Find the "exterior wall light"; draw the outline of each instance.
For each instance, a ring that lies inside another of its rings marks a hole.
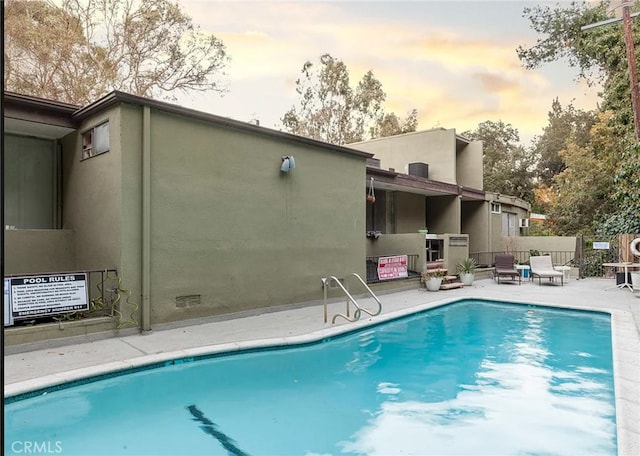
[[[283,155],[281,165],[281,169],[280,167],[281,172],[288,172],[293,169],[295,168],[295,160],[293,156],[284,156]]]

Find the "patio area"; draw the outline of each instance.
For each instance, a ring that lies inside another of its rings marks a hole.
[[[514,283],[497,283],[490,279],[475,280],[473,286],[436,292],[413,288],[379,295],[383,305],[382,313],[374,318],[365,314],[360,321],[353,323],[338,319],[336,324],[323,323],[323,301],[307,303],[303,306],[280,306],[269,312],[248,312],[169,326],[158,327],[150,334],[142,335],[131,329],[118,338],[69,340],[63,346],[61,342],[18,347],[6,347],[4,359],[5,397],[93,375],[121,370],[170,359],[251,347],[290,344],[321,339],[342,332],[440,305],[463,298],[476,298],[606,312],[612,315],[613,358],[618,434],[618,451],[620,455],[640,454],[640,293],[614,287],[615,279],[590,278],[581,280],[567,280],[564,285],[524,280],[521,285]],[[341,299],[329,304],[329,322],[334,314],[344,312],[345,301]],[[359,304],[370,309],[377,308],[371,298],[362,298]]]

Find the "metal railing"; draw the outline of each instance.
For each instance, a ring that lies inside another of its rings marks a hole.
[[[470,253],[470,257],[476,260],[477,265],[480,267],[493,267],[495,262],[495,256],[498,254],[506,254],[513,255],[516,262],[521,264],[528,263],[532,252],[528,251],[511,251],[507,252],[503,251],[487,252],[478,252]],[[539,251],[540,255],[550,255],[552,258],[552,263],[555,265],[572,265],[575,257],[575,251]],[[580,265],[576,264],[574,265],[577,267]]]
[[[370,296],[374,298],[378,305],[378,310],[373,312],[372,312],[360,306],[350,293],[348,289],[348,281],[345,279],[339,279],[335,276],[331,276],[328,278],[322,278],[321,281],[323,287],[324,299],[324,322],[327,323],[328,319],[328,309],[327,305],[328,291],[333,281],[343,292],[347,297],[345,314],[338,313],[332,317],[332,324],[334,324],[337,317],[341,317],[351,322],[359,320],[362,312],[363,312],[371,316],[376,316],[380,314],[382,310],[382,304],[379,299],[367,285],[361,277],[356,273],[352,273],[349,277],[355,277],[364,287]],[[356,309],[352,319],[350,315],[350,303],[352,303]]]

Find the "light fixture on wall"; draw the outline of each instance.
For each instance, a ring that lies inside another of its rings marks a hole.
[[[295,168],[295,160],[293,156],[282,156],[281,169],[280,167],[281,172],[288,172],[293,169]]]

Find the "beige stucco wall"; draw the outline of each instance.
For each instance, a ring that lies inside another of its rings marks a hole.
[[[489,235],[488,214],[489,210],[485,201],[463,201],[461,212],[461,232],[469,234],[469,253],[489,251]]]
[[[504,237],[502,240],[502,245],[504,249],[508,248],[518,251],[522,251],[537,250],[542,253],[546,252],[561,251],[575,251],[576,249],[577,238],[573,236],[522,236],[518,237]]]
[[[521,207],[515,205],[503,204],[502,205],[502,212],[505,213],[509,213],[514,214],[517,218],[519,224],[520,219],[524,219],[529,217],[528,212],[527,210]],[[515,227],[519,229],[519,226]]]
[[[404,234],[385,234],[377,239],[369,239],[367,242],[367,256],[371,257],[380,256],[409,255],[418,254],[418,259],[416,265],[418,272],[422,272],[424,268],[426,260],[425,239],[425,235],[418,233],[406,233]]]
[[[384,235],[376,240],[369,240],[367,244],[367,256],[383,256],[419,254],[417,265],[419,273],[425,269],[426,260],[425,235],[418,233],[406,233],[400,234]],[[468,257],[469,252],[468,247],[468,235],[464,234],[447,233],[436,236],[443,241],[443,248],[442,257],[445,261],[445,266],[450,274],[455,274],[457,264],[464,259]],[[452,245],[451,238],[453,237],[459,239],[466,239],[466,245]]]
[[[427,201],[427,228],[430,233],[438,234],[447,232],[452,233],[460,233],[460,199],[456,196],[442,196],[440,197],[429,197]]]
[[[505,234],[502,229],[503,216],[507,213],[514,214],[515,220],[515,237],[526,236],[528,230],[518,228],[519,220],[528,218],[530,211],[530,203],[513,196],[497,194],[498,193],[487,192],[485,196],[485,208],[487,216],[488,244],[484,250],[474,248],[471,252],[495,252],[504,251],[503,239]],[[501,204],[501,214],[496,214],[491,212],[491,202],[496,202]]]
[[[420,229],[425,229],[425,208],[426,204],[424,196],[416,194],[399,192],[395,192],[396,233],[415,233]]]
[[[483,189],[483,145],[481,141],[473,141],[457,152],[457,158],[456,162],[457,170],[457,184],[466,187],[477,189]]]
[[[248,132],[216,126],[180,116],[151,110],[151,291],[152,323],[224,313],[323,298],[319,278],[331,275],[342,276],[355,272],[365,276],[365,159]],[[176,308],[176,296],[200,296],[200,304],[185,308]],[[282,155],[295,155],[296,168],[287,174],[279,172]]]
[[[502,214],[491,213],[488,207],[489,227],[489,241],[490,243],[488,251],[490,252],[501,251],[503,250],[502,239],[503,241],[502,228]]]
[[[455,130],[436,129],[425,131],[405,134],[391,137],[375,139],[370,141],[350,145],[350,147],[372,153],[380,160],[380,168],[385,169],[392,168],[401,173],[408,174],[408,164],[415,162],[427,163],[429,167],[429,179],[456,184],[456,165]]]
[[[76,269],[75,250],[74,246],[75,234],[72,230],[6,230],[4,234],[4,271],[6,275],[14,275],[32,273],[57,272],[71,271]]]
[[[443,257],[445,261],[445,266],[450,274],[457,274],[457,265],[463,260],[469,256],[469,236],[466,234],[448,233],[444,233],[442,237],[444,238],[443,247]],[[455,238],[457,242],[453,242],[451,238]]]

